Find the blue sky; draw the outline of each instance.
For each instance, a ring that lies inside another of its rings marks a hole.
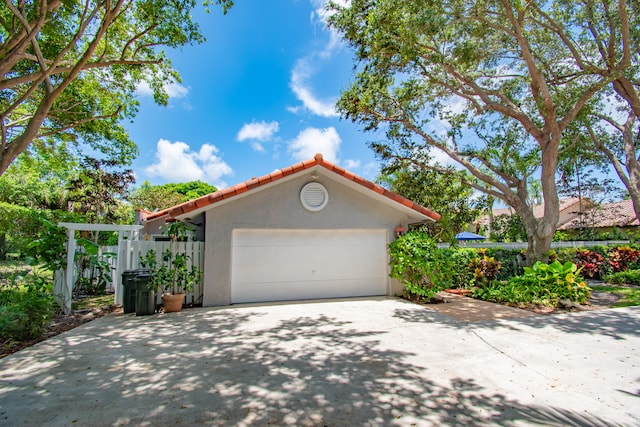
[[[182,83],[167,87],[171,96],[168,107],[156,106],[146,88],[139,88],[140,110],[133,123],[125,124],[141,152],[133,165],[138,185],[147,180],[154,184],[189,181],[199,179],[221,188],[288,166],[322,152],[325,158],[369,179],[374,179],[380,166],[366,143],[381,136],[362,132],[359,126],[339,117],[333,106],[341,90],[346,88],[352,76],[352,51],[325,27],[322,15],[324,0],[240,0],[225,16],[215,7],[209,15],[200,9],[194,14],[207,40],[204,44],[190,46],[169,53],[174,66],[182,76]]]

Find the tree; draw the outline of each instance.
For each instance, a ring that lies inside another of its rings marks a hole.
[[[4,173],[13,160],[35,140],[50,141],[65,140],[87,145],[108,154],[121,163],[126,159],[131,160],[138,150],[118,121],[135,116],[137,105],[134,94],[138,85],[145,81],[153,90],[155,101],[164,105],[167,101],[166,84],[180,80],[162,47],[175,48],[204,40],[191,16],[191,11],[196,5],[196,0],[139,0],[73,1],[53,0],[30,2],[3,2],[0,6],[0,124],[2,146],[0,152],[0,176]],[[226,11],[233,3],[229,0],[215,0]]]
[[[0,260],[7,248],[23,254],[29,243],[38,237],[41,227],[40,220],[43,215],[49,217],[51,212],[66,208],[67,204],[65,187],[70,176],[77,171],[77,164],[72,155],[63,144],[52,149],[34,144],[16,160],[0,178]]]
[[[9,247],[19,251],[27,246],[30,241],[29,239],[37,235],[39,226],[37,211],[17,205],[7,203],[0,201],[0,240],[0,260],[5,260]]]
[[[135,180],[132,169],[119,170],[117,165],[113,161],[96,159],[86,156],[81,162],[81,167],[77,174],[67,184],[68,191],[69,211],[82,215],[90,223],[111,223],[117,220],[116,214],[120,205],[127,194],[128,188]]]
[[[525,240],[527,238],[521,217],[517,215],[502,214],[492,218],[490,224],[490,240],[497,242],[517,242]]]
[[[184,201],[191,200],[217,191],[217,188],[214,186],[198,180],[184,183],[171,183],[161,186],[184,196]]]
[[[636,151],[638,139],[637,135],[640,116],[640,2],[627,0],[595,2],[582,0],[583,6],[576,14],[581,30],[576,37],[581,50],[574,53],[575,65],[579,73],[592,73],[607,78],[612,77],[611,85],[602,92],[582,120],[580,131],[589,138],[597,150],[606,157],[625,186],[633,203],[636,214],[640,214],[640,165]]]
[[[99,222],[104,221],[125,223],[133,219],[132,212],[122,212],[128,205],[122,201],[133,178],[130,170],[120,170],[121,165],[116,164],[114,160],[82,158],[78,152],[64,144],[48,146],[36,142],[16,160],[0,178],[0,202],[3,206],[0,222],[0,244],[5,236],[6,245],[21,253],[25,252],[29,243],[38,239],[43,231],[41,223],[43,219],[57,223],[57,219],[64,218],[82,222]]]
[[[638,152],[640,141],[640,121],[633,111],[627,109],[625,117],[620,115],[620,111],[609,114],[601,112],[594,112],[583,124],[585,133],[593,144],[598,152],[604,155],[609,161],[628,193],[633,205],[636,215],[640,217],[640,164]]]
[[[448,174],[442,174],[429,169],[421,169],[408,165],[394,171],[384,171],[378,181],[387,186],[393,191],[435,211],[441,215],[440,221],[428,224],[426,232],[442,241],[454,241],[457,233],[465,230],[472,221],[481,213],[478,204],[472,201],[473,189],[463,183],[464,171],[452,171]]]
[[[197,198],[216,191],[216,187],[205,183],[201,181],[193,181],[185,183],[172,183],[161,185],[151,185],[149,181],[145,181],[142,185],[129,195],[127,199],[132,204],[134,208],[145,209],[151,211],[161,210],[189,200]]]
[[[33,209],[46,209],[50,210],[67,209],[67,185],[72,176],[78,172],[79,163],[75,153],[65,143],[50,147],[37,143],[32,145],[14,161],[0,178],[0,201]]]
[[[470,172],[477,182],[467,181],[469,185],[507,203],[522,217],[528,239],[527,262],[545,259],[559,220],[559,200],[555,181],[562,135],[592,97],[632,66],[628,61],[616,59],[628,49],[623,40],[610,34],[623,26],[630,15],[625,0],[524,2],[505,0],[418,0],[410,2],[387,0],[352,0],[348,7],[332,3],[330,23],[355,50],[358,66],[354,82],[342,94],[337,106],[344,117],[363,124],[366,130],[385,129],[387,141],[371,143],[374,149],[385,162],[409,161],[425,167],[424,153],[432,149],[442,152]],[[540,219],[534,216],[527,187],[534,174],[539,178],[544,204],[544,215]],[[583,15],[597,9],[599,16],[615,24],[604,28],[590,39]],[[594,53],[599,43],[613,43],[607,65]]]
[[[640,70],[638,66],[640,46],[640,3],[636,0],[628,1],[624,0],[595,2],[582,0],[584,5],[577,17],[583,23],[581,32],[578,41],[586,47],[582,54],[575,52],[576,64],[580,72],[597,74],[606,77],[613,76],[612,87],[616,94],[622,98],[628,105],[629,109],[636,118],[640,120]]]

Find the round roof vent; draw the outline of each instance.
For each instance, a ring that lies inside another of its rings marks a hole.
[[[329,197],[326,188],[321,184],[317,182],[310,182],[303,186],[300,193],[300,200],[303,206],[308,210],[314,212],[319,211],[325,207],[328,202]]]

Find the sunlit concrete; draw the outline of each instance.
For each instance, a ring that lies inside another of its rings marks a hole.
[[[0,360],[0,425],[14,426],[231,425],[361,426],[452,425],[640,425],[640,308],[632,308],[471,322],[459,320],[428,308],[390,297],[286,304],[265,304],[187,310],[180,313],[139,317],[132,315],[108,315]]]

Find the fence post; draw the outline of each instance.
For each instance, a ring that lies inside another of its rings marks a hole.
[[[72,297],[72,293],[75,276],[75,254],[76,248],[75,233],[73,229],[67,229],[67,264],[65,278],[65,286],[60,287],[62,292],[58,295],[59,303],[63,313],[67,315],[71,313]]]

